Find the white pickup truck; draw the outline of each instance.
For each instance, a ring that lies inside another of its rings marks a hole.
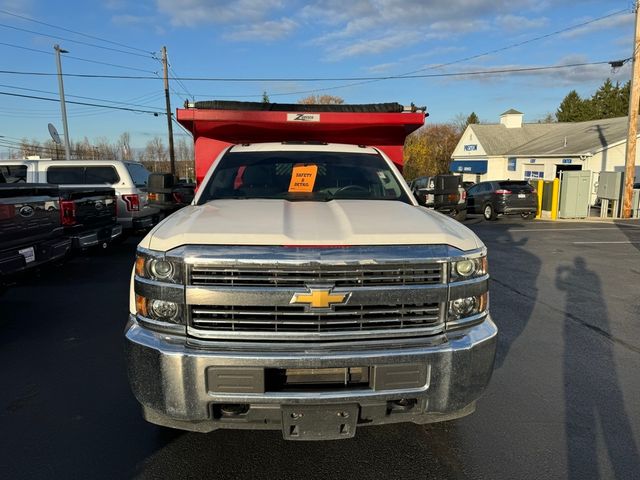
[[[399,422],[427,423],[454,419],[472,413],[492,374],[497,330],[489,315],[487,249],[474,233],[454,220],[419,205],[391,159],[379,148],[357,144],[292,141],[238,144],[224,148],[200,183],[194,202],[161,222],[139,244],[132,278],[129,319],[125,330],[131,387],[148,421],[169,427],[204,432],[222,428],[281,430],[286,440],[321,440],[353,437],[357,427]]]

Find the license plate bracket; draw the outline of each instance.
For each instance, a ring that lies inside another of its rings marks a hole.
[[[18,253],[24,257],[25,261],[26,264],[31,263],[35,261],[35,251],[34,247],[30,247],[18,250]]]
[[[330,440],[352,438],[355,434],[359,409],[357,404],[332,404],[328,405],[282,405],[282,419],[283,437],[287,440]]]

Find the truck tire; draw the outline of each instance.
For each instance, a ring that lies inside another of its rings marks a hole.
[[[466,221],[467,214],[466,210],[458,211],[460,210],[455,209],[450,212],[450,216],[456,220],[462,223],[465,219]]]
[[[497,219],[497,215],[494,209],[490,203],[484,205],[483,210],[483,215],[486,221],[494,221]]]

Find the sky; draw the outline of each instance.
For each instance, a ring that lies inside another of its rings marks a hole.
[[[228,99],[261,101],[264,90],[273,102],[293,103],[310,93],[338,95],[348,103],[396,102],[427,107],[431,123],[443,123],[474,111],[483,123],[496,123],[501,112],[514,108],[524,113],[525,122],[534,122],[555,111],[564,96],[572,89],[587,97],[607,78],[623,83],[629,79],[631,61],[615,71],[607,64],[510,73],[362,81],[300,81],[306,79],[396,76],[480,72],[610,61],[632,56],[634,17],[630,1],[530,0],[255,0],[139,0],[132,2],[121,0],[0,0],[0,70],[31,74],[0,73],[0,92],[58,99],[57,76],[36,76],[33,72],[55,74],[54,43],[69,51],[62,57],[63,73],[152,77],[136,79],[64,77],[67,100],[143,110],[148,113],[67,104],[70,139],[79,140],[87,136],[92,143],[102,136],[113,142],[123,132],[130,132],[132,147],[141,148],[156,135],[166,138],[166,117],[147,112],[164,111],[164,93],[159,58],[162,45],[167,47],[172,77],[198,77],[232,79],[281,79],[285,81],[170,81],[172,109],[180,107],[187,98],[199,100]],[[0,94],[0,141],[11,142],[24,137],[41,141],[49,139],[47,124],[51,121],[62,135],[60,108],[57,102]],[[176,138],[190,136],[175,127]],[[0,156],[8,153],[0,146]]]

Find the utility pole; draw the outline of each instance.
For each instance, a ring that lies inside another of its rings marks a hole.
[[[66,160],[70,160],[70,146],[68,125],[67,120],[66,105],[65,101],[63,80],[61,62],[61,53],[68,53],[68,51],[61,49],[59,45],[55,43],[54,48],[56,59],[59,90],[64,135],[65,155]]]
[[[170,166],[171,175],[175,175],[175,158],[173,137],[172,116],[170,100],[168,77],[168,66],[166,46],[162,46],[162,59],[164,78],[164,86],[166,105],[166,111],[168,127],[169,146]]]
[[[622,218],[631,218],[632,210],[632,205],[633,185],[635,172],[637,141],[637,133],[638,117],[640,102],[640,30],[639,3],[637,0],[634,7],[635,11],[635,25],[634,44],[629,106],[629,118],[625,170],[625,180],[623,194]]]

